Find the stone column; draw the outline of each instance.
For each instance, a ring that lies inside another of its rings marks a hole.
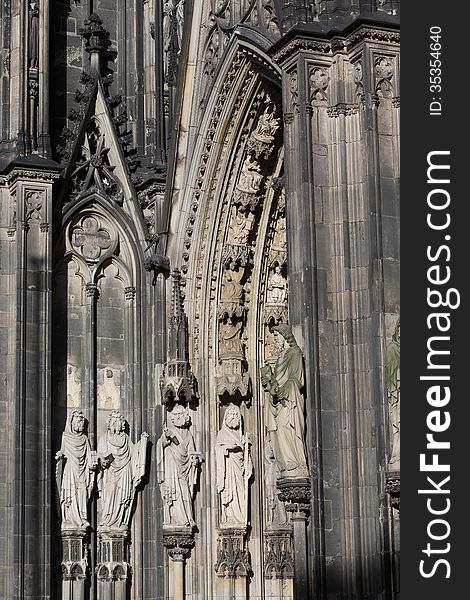
[[[169,528],[165,527],[163,535],[163,543],[167,550],[168,554],[172,561],[173,567],[173,578],[172,576],[173,591],[172,600],[185,600],[185,561],[194,545],[194,535],[191,527],[187,527]]]
[[[311,483],[309,478],[280,478],[277,483],[279,494],[279,499],[285,503],[286,511],[290,513],[293,526],[294,575],[294,596],[295,600],[299,600],[309,597],[309,568],[307,538],[307,520],[310,509],[311,491]]]
[[[381,593],[381,582],[388,577],[384,570],[382,532],[374,525],[382,519],[384,491],[377,475],[384,463],[385,451],[382,436],[384,411],[383,346],[385,313],[396,313],[397,300],[392,288],[397,288],[395,247],[398,234],[397,211],[397,144],[395,115],[397,111],[398,35],[391,24],[379,44],[377,30],[359,27],[331,41],[311,28],[279,42],[273,52],[283,71],[283,90],[289,293],[289,321],[305,356],[305,396],[308,403],[306,431],[313,499],[311,519],[308,529],[310,572],[317,573],[309,588],[309,595],[344,594],[374,597]],[[329,528],[322,523],[325,514],[331,520]]]
[[[12,455],[10,459],[12,531],[11,548],[12,573],[8,597],[24,599],[50,595],[50,539],[51,485],[52,479],[50,449],[50,351],[51,284],[52,256],[51,224],[52,216],[52,185],[57,176],[56,164],[38,159],[29,162],[27,168],[18,161],[7,177],[10,196],[16,197],[13,238],[16,245],[16,329],[13,369],[8,378],[15,382],[12,388],[9,416]]]

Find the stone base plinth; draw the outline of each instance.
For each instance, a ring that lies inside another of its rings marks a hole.
[[[247,578],[252,572],[250,555],[247,548],[246,535],[246,528],[240,529],[230,529],[219,529],[217,548],[217,560],[215,565],[215,569],[218,577],[237,578]]]

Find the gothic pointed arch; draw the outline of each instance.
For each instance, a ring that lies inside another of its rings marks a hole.
[[[264,413],[266,400],[260,379],[260,367],[267,363],[274,364],[281,351],[272,327],[288,320],[288,290],[283,162],[282,102],[280,92],[280,72],[267,56],[242,29],[232,39],[225,51],[225,58],[217,73],[201,119],[200,134],[196,140],[184,183],[174,190],[168,254],[181,270],[189,335],[189,360],[198,385],[199,406],[193,419],[195,430],[209,430],[206,449],[207,476],[211,478],[210,493],[201,490],[201,505],[211,505],[218,533],[215,541],[208,523],[200,519],[202,530],[192,554],[197,562],[198,553],[209,551],[215,566],[214,590],[223,585],[223,577],[233,577],[236,592],[242,595],[243,579],[250,576],[253,561],[264,564],[263,571],[271,578],[275,554],[278,558],[277,577],[289,587],[292,570],[291,526],[283,504],[277,497],[276,482],[277,474],[269,443]],[[244,493],[243,519],[224,516],[216,482],[220,469],[215,448],[227,413],[234,404],[240,411],[245,434],[252,440],[250,453],[255,475]],[[268,583],[274,593],[280,583]],[[259,578],[251,584],[257,588],[262,585]]]

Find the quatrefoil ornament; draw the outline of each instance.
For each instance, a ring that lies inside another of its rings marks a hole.
[[[111,238],[107,230],[101,227],[97,219],[92,216],[87,216],[82,220],[81,225],[74,228],[72,232],[72,245],[79,250],[85,259],[91,261],[95,261],[101,256],[102,252],[110,247],[111,243]]]

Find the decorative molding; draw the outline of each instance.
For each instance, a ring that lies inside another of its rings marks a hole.
[[[379,42],[398,46],[400,43],[400,33],[397,31],[375,28],[368,26],[360,26],[360,28],[351,34],[343,38],[339,36],[335,36],[334,40],[329,41],[325,40],[308,38],[296,38],[288,43],[274,54],[273,58],[277,62],[282,62],[286,60],[294,54],[302,51],[327,55],[331,55],[335,53],[335,49],[340,44],[342,50],[351,51],[362,42]]]
[[[311,106],[320,106],[325,104],[328,101],[327,92],[329,81],[328,72],[324,69],[319,67],[315,67],[309,70],[309,88],[310,90],[309,99]]]
[[[36,221],[41,224],[42,218],[43,208],[46,201],[46,190],[26,190],[25,193],[25,211],[24,222],[28,223],[31,221]]]
[[[32,181],[39,181],[42,183],[52,183],[61,177],[60,173],[48,171],[24,169],[18,168],[14,168],[12,172],[7,176],[6,181],[9,186],[15,183],[19,180]]]
[[[374,62],[375,84],[375,91],[378,97],[389,98],[393,97],[394,87],[392,82],[394,73],[394,68],[390,57],[386,56],[377,56]]]
[[[267,579],[275,578],[276,579],[290,579],[294,577],[294,556],[293,549],[292,530],[287,530],[265,531],[265,544],[264,555],[265,569],[264,574]]]
[[[399,511],[400,509],[400,474],[397,470],[393,472],[386,472],[386,481],[385,488],[387,493],[390,497],[391,506]]]
[[[245,535],[246,533],[244,529],[233,529],[229,530],[219,531],[217,543],[217,558],[215,566],[216,573],[218,577],[231,578],[246,578],[252,573],[251,560],[246,544]]]
[[[351,116],[356,114],[359,112],[359,108],[358,104],[354,103],[340,103],[335,106],[327,107],[327,113],[328,117],[332,118],[336,118],[340,116]]]
[[[287,477],[278,479],[277,483],[279,499],[285,503],[286,511],[293,513],[306,513],[310,511],[311,493],[311,485],[310,478],[288,478]]]
[[[60,573],[62,581],[84,581],[88,573],[88,562],[87,558],[88,552],[88,546],[86,542],[86,533],[83,529],[71,530],[62,531],[61,535],[62,547],[62,557]]]
[[[167,550],[170,557],[173,561],[180,561],[188,558],[195,543],[194,534],[191,529],[169,529],[165,528],[163,532],[163,545]]]

